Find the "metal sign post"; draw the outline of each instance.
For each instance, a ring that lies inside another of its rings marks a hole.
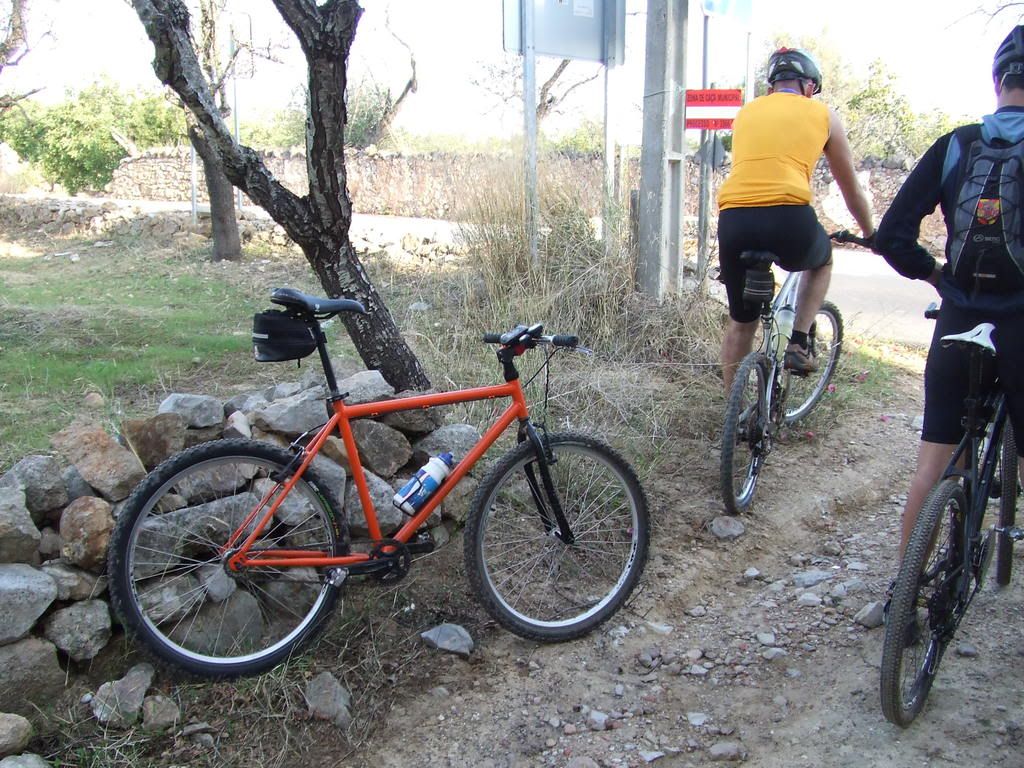
[[[539,208],[537,161],[536,74],[535,70],[536,60],[534,44],[534,34],[535,8],[532,0],[521,3],[522,15],[521,20],[524,79],[523,83],[525,152],[525,214],[531,265],[535,268],[539,266],[539,236],[538,232]]]
[[[698,217],[698,278],[701,288],[705,287],[708,267],[711,178],[711,171],[714,164],[714,150],[718,130],[731,128],[734,117],[744,101],[741,89],[703,89],[686,91],[687,114],[685,124],[686,129],[701,129],[703,138],[701,150],[701,178]]]
[[[536,265],[539,261],[537,235],[539,208],[537,184],[536,54],[565,58],[598,61],[605,64],[605,129],[604,234],[610,231],[608,206],[613,193],[614,144],[608,118],[610,85],[607,68],[623,61],[625,46],[625,0],[504,0],[504,47],[506,51],[523,54],[524,60],[524,96],[526,173],[527,225],[530,235],[531,260]]]

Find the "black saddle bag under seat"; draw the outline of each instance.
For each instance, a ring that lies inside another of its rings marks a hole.
[[[755,306],[771,302],[775,294],[775,277],[772,271],[770,261],[746,266],[743,289],[743,299],[745,303]]]
[[[313,328],[310,324],[283,311],[268,310],[254,315],[252,337],[255,360],[259,362],[277,362],[301,359],[313,353],[317,348]]]

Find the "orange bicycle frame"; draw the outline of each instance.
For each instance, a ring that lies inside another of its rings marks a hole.
[[[382,541],[380,526],[361,464],[350,423],[351,419],[380,416],[388,413],[506,397],[512,399],[509,405],[415,515],[409,518],[390,538],[403,544],[408,542],[455,486],[514,421],[527,421],[529,413],[520,381],[516,378],[503,384],[415,396],[407,398],[348,405],[340,398],[332,401],[333,415],[304,450],[304,458],[296,471],[280,487],[276,486],[268,492],[231,536],[224,548],[225,552],[235,550],[228,559],[229,568],[236,570],[249,566],[274,567],[346,567],[372,560],[372,554],[360,552],[340,556],[303,550],[270,549],[250,550],[287,495],[302,476],[329,437],[337,432],[343,442],[369,533],[370,543]],[[258,516],[259,520],[249,533],[244,533]],[[276,494],[277,498],[267,507],[267,502]]]

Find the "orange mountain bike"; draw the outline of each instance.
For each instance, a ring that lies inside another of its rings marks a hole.
[[[486,334],[483,341],[496,344],[505,384],[349,405],[336,380],[320,322],[344,312],[366,312],[357,301],[324,299],[282,287],[270,299],[286,309],[255,316],[254,339],[257,360],[297,359],[319,351],[327,385],[329,419],[308,442],[298,439],[288,449],[255,440],[229,439],[205,443],[173,456],[156,468],[132,493],[114,525],[108,560],[112,604],[126,628],[159,658],[193,674],[221,677],[261,673],[290,656],[322,626],[348,577],[364,574],[387,581],[403,577],[413,564],[412,555],[431,545],[416,533],[459,482],[510,425],[518,424],[518,444],[489,471],[474,496],[464,532],[464,553],[468,580],[485,608],[502,626],[526,638],[558,642],[581,636],[605,621],[626,601],[639,580],[648,552],[649,522],[645,495],[632,467],[614,449],[593,437],[571,433],[551,434],[532,422],[514,359],[531,349],[545,347],[544,371],[557,350],[580,349],[576,337],[543,335],[542,325],[519,326],[504,334]],[[424,505],[395,530],[382,532],[349,421],[393,412],[505,397],[511,402]],[[346,518],[311,463],[332,434],[342,438],[369,538],[350,542]]]

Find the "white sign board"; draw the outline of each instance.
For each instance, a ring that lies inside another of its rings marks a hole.
[[[579,59],[601,62],[609,66],[620,64],[624,61],[625,21],[625,0],[503,0],[504,20],[504,49],[511,53],[522,53],[521,26],[522,2],[534,2],[535,50],[537,54],[560,58]]]

